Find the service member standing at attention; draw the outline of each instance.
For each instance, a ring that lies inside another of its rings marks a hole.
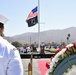
[[[0,14],[0,75],[23,75],[23,67],[22,63],[18,50],[6,40],[5,40],[2,36],[4,29],[4,25],[8,20],[6,17]]]

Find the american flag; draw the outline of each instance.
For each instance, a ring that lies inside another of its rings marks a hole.
[[[38,9],[37,5],[29,14],[26,21],[34,17],[38,16],[38,11],[37,7]]]

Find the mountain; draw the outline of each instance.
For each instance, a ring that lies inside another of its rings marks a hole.
[[[76,42],[76,27],[71,27],[69,28],[64,29],[60,30],[60,29],[55,30],[51,30],[40,32],[40,41],[43,42],[47,42],[45,43],[49,42],[52,43],[50,42],[55,42],[59,43],[63,42],[67,42],[67,37],[69,33],[70,35],[70,39],[69,37],[71,43],[72,42]],[[38,43],[38,33],[34,33],[30,32],[29,33],[25,33],[23,34],[17,35],[10,37],[6,37],[6,39],[10,42],[18,41],[19,42],[24,44],[32,42],[31,43],[37,42],[35,43]]]

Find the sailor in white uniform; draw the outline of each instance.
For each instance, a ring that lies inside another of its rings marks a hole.
[[[5,23],[9,20],[7,18],[0,14],[0,75],[23,75],[23,67],[22,63],[18,50],[6,40],[1,36],[4,30],[4,23]]]

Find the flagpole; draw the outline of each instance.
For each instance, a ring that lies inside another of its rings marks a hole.
[[[40,0],[38,0],[38,48],[40,52]]]

